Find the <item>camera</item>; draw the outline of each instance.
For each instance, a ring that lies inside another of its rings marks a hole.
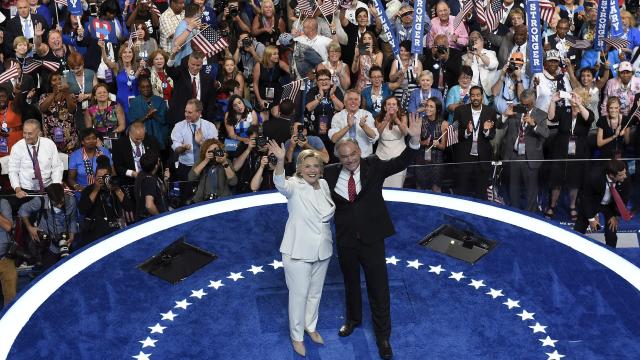
[[[57,242],[57,245],[59,249],[61,258],[69,256],[69,242],[68,240],[69,238],[67,233],[61,233],[63,234],[59,234],[60,238]]]
[[[475,44],[473,43],[471,43],[467,45],[467,51],[470,52],[476,51],[475,50]]]
[[[111,188],[115,188],[119,186],[119,183],[116,177],[114,177],[108,174],[106,174],[101,177],[104,185],[103,190],[107,191],[111,189]]]
[[[249,47],[253,44],[253,40],[252,37],[248,36],[242,39],[242,46],[245,48]]]
[[[297,137],[299,141],[304,142],[306,141],[306,136],[304,134],[302,129],[298,129],[297,133]]]
[[[227,15],[231,18],[233,18],[239,15],[239,11],[237,5],[233,5],[235,6],[229,6],[229,15]]]
[[[436,48],[437,53],[440,54],[446,54],[448,50],[447,46],[443,45],[437,45]]]
[[[513,112],[523,114],[528,112],[528,107],[522,104],[517,104],[513,106]]]
[[[509,62],[509,64],[506,70],[507,73],[510,74],[514,72],[517,68],[517,65],[515,63],[511,62]]]
[[[208,194],[204,196],[204,200],[213,200],[218,198],[218,195],[214,193],[210,193],[212,194]]]
[[[267,137],[263,135],[259,135],[256,139],[256,143],[257,147],[261,148],[266,146],[268,142],[268,141]]]
[[[24,249],[19,246],[15,239],[11,239],[8,245],[6,254],[5,256],[10,259],[14,260],[16,266],[20,266],[24,261],[29,261],[32,257],[32,255]]]
[[[215,0],[213,7],[213,8],[217,15],[223,13],[225,6],[226,8],[228,4],[228,0]]]
[[[278,161],[278,160],[275,154],[272,153],[268,155],[268,159],[270,164],[274,166],[277,165]]]
[[[217,157],[224,157],[225,153],[224,150],[218,148],[213,151],[214,156]]]
[[[364,43],[360,43],[359,45],[358,43],[358,50],[360,54],[367,53],[369,52],[369,44]]]

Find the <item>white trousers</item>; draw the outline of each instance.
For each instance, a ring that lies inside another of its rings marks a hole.
[[[282,254],[286,283],[289,290],[289,300],[288,309],[290,333],[291,338],[296,341],[303,341],[305,328],[310,332],[315,332],[318,318],[318,310],[324,282],[328,267],[330,258],[324,260],[313,262],[308,262],[292,259],[289,255]]]

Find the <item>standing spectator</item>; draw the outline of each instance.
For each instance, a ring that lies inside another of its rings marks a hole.
[[[267,46],[271,45],[275,46],[280,34],[286,31],[284,19],[280,17],[274,7],[274,3],[270,0],[265,0],[260,3],[262,14],[259,14],[253,18],[252,27],[252,34],[256,39],[259,42]]]
[[[131,10],[131,13],[126,16],[126,25],[129,29],[134,26],[136,31],[139,28],[134,24],[142,23],[148,30],[147,32],[156,38],[156,35],[154,29],[158,30],[159,22],[159,14],[151,10],[152,2],[151,0],[137,0],[134,4],[130,5],[129,9],[125,8],[125,12]]]
[[[123,110],[128,124],[132,122],[129,116],[129,101],[138,95],[138,89],[137,80],[140,76],[146,65],[145,59],[138,59],[132,48],[128,47],[122,46],[118,53],[118,62],[113,62],[106,56],[106,52],[103,51],[103,60],[116,76],[117,89],[116,100]],[[103,50],[104,48],[104,41],[98,42]]]
[[[292,118],[294,113],[295,107],[293,101],[289,99],[285,99],[277,108],[278,109],[277,116],[273,116],[267,121],[263,123],[263,135],[269,139],[273,139],[278,144],[282,144],[290,138],[291,134],[291,128],[293,120]]]
[[[620,11],[620,15],[622,22],[624,32],[622,38],[628,39],[628,44],[627,48],[622,49],[622,53],[623,53],[626,59],[631,59],[633,51],[636,47],[640,46],[640,30],[636,26],[636,21],[634,17],[630,12],[626,10]]]
[[[362,35],[359,41],[360,46],[356,47],[353,61],[351,67],[351,72],[357,75],[356,89],[360,91],[371,85],[371,80],[369,76],[369,72],[373,66],[382,66],[383,54],[379,49],[375,40],[375,35],[369,31],[365,31]]]
[[[317,70],[324,68],[328,69],[331,74],[331,80],[333,85],[339,87],[343,93],[350,87],[351,83],[349,68],[341,59],[341,48],[340,43],[336,41],[332,41],[328,47],[328,60],[318,65]]]
[[[326,69],[321,69],[316,72],[317,86],[313,87],[307,94],[305,110],[306,110],[305,116],[308,120],[307,125],[309,133],[320,137],[327,148],[333,155],[333,143],[328,136],[328,131],[331,126],[331,120],[336,113],[344,109],[344,93],[336,85],[331,82],[330,72]],[[382,83],[381,80],[376,83]]]
[[[303,35],[299,36],[294,39],[297,43],[305,45],[313,49],[319,54],[323,61],[327,61],[328,57],[327,47],[331,43],[332,39],[318,34],[318,23],[316,18],[311,17],[306,20],[303,25]],[[305,76],[307,74],[300,74],[301,76]]]
[[[63,83],[61,74],[57,73],[52,73],[49,78],[48,88],[48,92],[41,95],[39,104],[39,108],[42,114],[42,121],[44,136],[53,140],[56,144],[58,151],[69,154],[79,146],[78,135],[75,123],[76,102],[66,82]]]
[[[488,33],[483,33],[486,39],[498,48],[497,56],[499,64],[499,67],[503,67],[515,53],[522,54],[522,60],[526,65],[528,62],[527,48],[528,30],[526,25],[522,24],[514,27],[514,31],[504,36],[500,36]]]
[[[151,62],[150,73],[150,77],[153,95],[161,97],[167,106],[169,104],[173,90],[174,84],[173,79],[169,77],[166,71],[166,66],[169,56],[164,50],[158,50],[151,52],[149,58]]]
[[[86,69],[84,65],[84,58],[80,53],[74,52],[69,55],[67,63],[70,71],[65,75],[65,79],[69,87],[69,91],[74,95],[77,101],[76,110],[74,116],[76,124],[82,124],[82,120],[84,120],[84,112],[88,109],[94,87],[98,84],[97,78],[95,72],[90,69]]]
[[[274,105],[280,103],[282,92],[282,88],[280,79],[290,72],[289,67],[284,61],[279,59],[278,50],[277,46],[267,46],[264,52],[262,62],[254,64],[253,75],[253,87],[256,100],[256,108],[262,112],[264,117],[268,116],[267,110],[271,109]]]
[[[586,179],[584,184],[579,193],[580,200],[578,208],[578,219],[575,224],[574,230],[584,234],[588,227],[593,231],[599,230],[600,226],[598,218],[601,212],[604,216],[605,221],[604,228],[606,245],[616,248],[617,242],[617,231],[619,222],[620,210],[615,201],[615,197],[619,196],[622,201],[624,206],[629,199],[631,182],[628,178],[625,162],[613,159],[608,161],[604,170],[594,171],[590,172]]]
[[[459,26],[455,29],[453,24],[455,16],[452,16],[449,6],[447,2],[441,1],[435,5],[436,17],[431,19],[431,27],[427,36],[426,47],[431,48],[434,44],[434,40],[437,35],[443,34],[447,36],[449,40],[449,47],[461,50],[468,45],[468,34],[465,26]]]
[[[224,120],[227,137],[227,139],[234,140],[238,142],[242,142],[248,145],[249,141],[249,127],[258,125],[258,117],[255,111],[251,110],[245,103],[241,97],[237,95],[232,95],[228,100],[229,107]]]
[[[601,116],[597,123],[597,128],[596,142],[597,146],[600,150],[600,158],[604,159],[619,158],[623,156],[626,144],[630,143],[630,129],[628,125],[628,121],[623,121],[624,118],[621,112],[621,102],[618,97],[612,96],[606,100],[606,115]]]
[[[198,183],[192,201],[197,202],[224,197],[231,196],[231,192],[229,186],[235,186],[238,180],[235,172],[231,166],[228,159],[228,155],[224,150],[224,144],[216,139],[208,139],[203,142],[198,156],[198,160],[189,172],[188,177],[189,181],[197,181]]]
[[[408,109],[410,94],[419,87],[418,83],[418,79],[423,69],[421,61],[411,54],[411,41],[405,41],[400,44],[400,51],[399,58],[392,63],[391,70],[389,76],[390,81],[398,84],[398,88],[394,91],[394,95],[398,100],[401,108],[406,111]]]
[[[191,41],[196,34],[201,24],[201,12],[198,5],[194,3],[190,3],[185,6],[184,17],[177,26],[173,35],[173,40],[171,46],[171,59],[168,65],[169,67],[181,65],[183,60],[189,56],[192,52]]]
[[[10,100],[11,95],[9,90],[5,86],[0,86],[0,113],[2,116],[2,122],[1,127],[3,130],[0,134],[0,156],[5,156],[9,154],[13,146],[23,137],[22,132],[22,120],[20,108],[15,101]]]
[[[501,128],[506,127],[506,131],[502,145],[502,160],[518,160],[508,164],[509,174],[509,194],[511,206],[533,212],[537,210],[538,182],[538,172],[544,159],[543,150],[543,145],[550,132],[546,124],[547,113],[534,106],[536,95],[535,90],[527,89],[521,95],[521,105],[526,111],[522,113],[513,111],[513,107],[509,107],[498,126]],[[524,208],[521,204],[522,188],[523,186],[526,202]]]
[[[405,138],[408,133],[408,121],[405,113],[399,105],[399,100],[394,97],[389,97],[383,101],[382,110],[375,119],[375,125],[377,130],[380,135],[375,154],[382,160],[388,160],[397,157],[406,149]],[[406,168],[400,172],[392,175],[388,177],[384,180],[383,187],[403,188],[406,175]]]
[[[600,95],[610,76],[610,65],[607,60],[603,65],[605,70],[600,78],[596,80],[596,70],[593,68],[584,68],[579,70],[579,80],[576,78],[574,66],[570,63],[567,64],[567,72],[569,75],[571,82],[572,88],[576,90],[583,88],[587,90],[589,94],[589,99],[584,105],[595,115],[599,114],[600,108],[599,110]]]
[[[587,141],[591,125],[594,121],[594,113],[585,106],[589,101],[589,91],[583,87],[572,93],[571,104],[571,112],[555,113],[556,103],[559,99],[559,93],[554,94],[549,105],[548,118],[555,119],[559,123],[557,136],[554,141],[551,155],[553,159],[561,159],[570,161],[557,161],[552,164],[551,173],[549,184],[552,188],[549,207],[545,213],[545,217],[553,218],[562,187],[564,186],[569,192],[569,210],[571,220],[575,222],[578,216],[576,205],[578,190],[586,173],[586,162],[574,160],[589,158],[589,147]]]
[[[373,144],[378,140],[379,136],[374,120],[370,112],[366,110],[360,109],[361,101],[359,93],[354,89],[349,89],[345,96],[345,109],[335,114],[331,122],[331,127],[327,134],[332,142],[336,143],[343,138],[348,138],[355,139],[359,145],[361,153],[365,157],[373,154]]]
[[[17,290],[17,283],[18,277],[14,259],[11,259],[7,257],[11,240],[10,233],[13,227],[12,214],[11,207],[6,199],[0,199],[0,286],[2,289],[3,305],[6,306],[15,298]]]
[[[561,58],[567,58],[572,64],[576,65],[580,64],[582,51],[571,45],[576,43],[577,38],[575,36],[568,34],[571,26],[569,19],[560,19],[556,27],[556,32],[554,36],[546,37],[545,40],[545,50],[558,50]]]
[[[201,15],[201,20],[204,25],[208,25],[215,29],[219,27],[217,15],[215,11],[211,6],[208,1],[202,0],[194,0],[190,3],[196,4],[199,8],[199,12]]]
[[[371,86],[367,87],[361,92],[362,96],[361,102],[364,106],[364,109],[370,112],[374,117],[378,115],[382,108],[382,104],[383,100],[393,95],[393,91],[399,86],[399,83],[388,83],[384,82],[384,77],[382,68],[374,64],[369,71],[369,77],[371,80]]]
[[[424,53],[425,55],[423,63],[425,69],[432,70],[434,79],[432,86],[440,91],[444,97],[449,89],[457,84],[462,64],[462,53],[456,49],[448,47],[448,39],[446,35],[440,33],[434,40],[434,45],[430,50],[425,47]]]
[[[425,115],[421,117],[422,125],[420,140],[420,151],[416,157],[415,177],[416,181],[416,187],[419,189],[429,189],[435,192],[441,192],[444,167],[438,165],[444,163],[444,151],[447,145],[447,136],[443,136],[446,132],[448,128],[448,122],[442,118],[443,105],[440,99],[436,97],[431,97],[426,100],[423,106]]]
[[[67,181],[70,188],[77,191],[82,190],[89,185],[95,183],[98,163],[97,159],[103,155],[111,164],[111,155],[108,149],[102,146],[98,146],[97,131],[93,128],[85,128],[81,133],[81,137],[82,147],[74,151],[69,157],[69,161]]]
[[[456,187],[456,193],[466,196],[471,196],[481,199],[486,199],[490,164],[492,157],[491,141],[495,135],[496,114],[492,108],[482,104],[483,90],[479,87],[473,87],[470,91],[470,103],[456,107],[454,114],[453,121],[459,123],[458,142],[455,149],[455,162],[466,162],[470,164],[461,164],[458,168]]]
[[[134,189],[136,208],[135,217],[138,221],[168,211],[166,192],[166,185],[157,175],[160,168],[160,163],[159,158],[156,152],[150,151],[144,153],[140,158],[140,173],[135,180]]]
[[[140,122],[134,122],[128,129],[128,136],[119,138],[114,144],[112,151],[113,164],[116,171],[116,175],[120,178],[120,182],[122,186],[133,185],[136,178],[141,171],[140,159],[142,155],[148,152],[159,153],[159,146],[156,139],[152,136],[146,134],[144,124]]]
[[[187,181],[189,172],[199,158],[201,146],[205,140],[218,138],[218,132],[215,126],[210,122],[201,118],[202,112],[202,103],[196,99],[192,99],[187,102],[184,113],[185,119],[177,123],[173,128],[171,132],[171,147],[178,156],[178,164],[175,175],[177,181]],[[180,183],[181,199],[186,202],[191,196],[193,187],[191,183]]]
[[[23,139],[18,141],[11,149],[9,161],[9,177],[12,188],[15,192],[17,198],[21,199],[27,196],[27,193],[43,193],[46,187],[53,183],[62,183],[63,165],[58,154],[57,148],[54,142],[48,138],[40,137],[41,131],[40,124],[37,120],[29,119],[24,122],[23,129]]]
[[[35,33],[35,26],[41,23],[44,30],[43,36],[46,37],[49,29],[45,18],[38,14],[31,14],[27,0],[19,0],[16,2],[17,14],[13,18],[6,20],[4,35],[4,41],[5,53],[7,57],[14,57],[15,51],[13,47],[15,38],[22,36],[32,43]]]
[[[442,93],[438,89],[432,88],[433,82],[433,73],[429,70],[423,70],[419,77],[419,82],[420,88],[414,89],[409,100],[408,113],[418,113],[424,116],[426,103],[430,98],[434,97],[438,99],[441,106],[444,101]]]
[[[503,114],[509,105],[520,103],[519,96],[524,90],[529,88],[529,78],[524,75],[524,63],[522,53],[514,53],[506,64],[502,68],[495,83],[492,87],[492,94],[494,98],[494,104],[498,113]]]
[[[560,69],[560,64],[562,60],[557,50],[550,50],[545,53],[545,57],[543,65],[543,72],[535,74],[533,78],[533,82],[535,86],[537,97],[535,106],[544,112],[548,110],[552,95],[557,91],[571,92],[572,88],[570,82],[569,76]],[[568,100],[563,99],[558,106],[562,106],[562,109],[555,109],[558,111],[566,111],[568,104]]]
[[[140,94],[131,101],[130,110],[130,118],[135,121],[144,123],[146,133],[154,137],[158,142],[160,152],[164,151],[167,145],[169,130],[166,119],[166,104],[162,97],[153,95],[151,82],[149,78],[140,78],[138,83]]]
[[[125,116],[122,107],[116,101],[110,101],[108,89],[106,84],[100,83],[93,88],[92,103],[85,112],[85,126],[88,128],[95,128],[99,136],[103,137],[116,138],[125,130]]]
[[[88,40],[90,37],[85,34],[85,30],[82,24],[82,18],[84,18],[84,21],[88,21],[85,14],[80,20],[77,16],[71,15],[69,11],[64,15],[64,19],[61,21],[62,29],[61,31],[63,43],[70,46],[83,56],[87,53]]]
[[[184,9],[185,7],[185,0],[169,0],[169,8],[160,15],[159,22],[159,34],[160,48],[166,52],[171,53],[173,52],[172,43],[178,24],[184,19],[185,13]]]
[[[49,32],[46,44],[41,43],[42,38],[41,37],[44,32],[41,24],[38,24],[35,29],[34,46],[38,59],[48,61],[54,62],[60,65],[57,71],[63,73],[69,70],[69,67],[67,66],[68,58],[73,52],[74,50],[64,43],[62,37],[62,33],[57,29],[52,30]],[[53,72],[44,67],[40,71],[41,75],[48,76]]]
[[[156,39],[150,36],[149,29],[144,22],[136,21],[134,25],[136,33],[136,37],[135,41],[131,42],[131,45],[128,44],[127,46],[131,46],[138,59],[145,61],[145,64],[150,64],[149,58],[150,54],[158,49]]]
[[[355,51],[363,34],[368,31],[374,34],[378,34],[382,32],[382,27],[379,16],[374,17],[375,21],[375,25],[370,25],[370,12],[368,11],[374,12],[372,4],[369,4],[369,9],[362,7],[357,7],[355,10],[355,14],[356,24],[351,23],[346,17],[346,8],[341,8],[339,16],[341,24],[347,36],[348,41],[346,46],[344,46],[344,52],[343,61],[348,64],[353,63]]]
[[[238,67],[242,70],[243,75],[246,80],[247,85],[252,86],[253,84],[253,70],[256,64],[260,63],[262,61],[265,49],[265,46],[252,38],[248,32],[244,32],[239,35],[239,39],[237,45],[233,54],[233,58]]]
[[[498,61],[495,52],[484,48],[485,42],[479,31],[472,31],[469,38],[468,52],[462,56],[462,60],[463,64],[471,67],[474,75],[470,82],[472,86],[480,86],[483,88],[485,96],[490,97],[491,95],[491,87],[495,84],[496,70],[498,67]]]
[[[601,109],[602,115],[607,115],[608,99],[610,97],[617,97],[620,104],[620,113],[624,116],[628,115],[635,95],[640,91],[640,77],[634,76],[634,71],[631,63],[626,61],[621,63],[618,68],[618,77],[608,80],[604,92],[604,97],[601,104]]]
[[[450,88],[447,94],[445,105],[449,114],[448,122],[453,123],[453,115],[458,107],[470,103],[470,97],[471,81],[473,77],[473,70],[468,66],[464,65],[461,67],[458,84]],[[483,104],[487,105],[488,103],[483,91]]]
[[[222,71],[218,75],[218,81],[222,84],[229,80],[234,80],[238,82],[239,86],[243,91],[242,94],[244,94],[244,90],[246,86],[245,79],[242,73],[238,69],[234,60],[232,57],[226,57],[223,62]]]

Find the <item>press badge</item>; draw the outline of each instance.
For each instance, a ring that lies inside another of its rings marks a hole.
[[[568,145],[568,155],[576,155],[576,143],[574,139],[570,139]]]
[[[8,137],[0,137],[0,153],[7,153],[9,152],[8,147]]]
[[[431,149],[427,148],[424,152],[424,160],[431,163],[432,159]]]
[[[275,93],[274,88],[267,87],[265,90],[265,97],[268,99],[273,99]]]
[[[523,142],[519,142],[518,145],[517,150],[518,148],[518,155],[522,156],[525,155],[525,143]]]
[[[56,143],[62,143],[64,140],[64,135],[63,131],[61,127],[54,127],[53,130],[53,141]]]

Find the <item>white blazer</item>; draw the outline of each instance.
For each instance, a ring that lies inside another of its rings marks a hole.
[[[324,179],[319,179],[320,189],[316,190],[303,179],[296,177],[286,179],[284,175],[273,175],[274,183],[279,192],[285,196],[288,201],[287,206],[289,214],[280,248],[280,252],[298,260],[311,261],[325,260],[332,255],[332,234],[330,222],[335,212],[335,205],[331,198],[329,186]],[[326,206],[320,206],[319,201],[327,201]],[[321,197],[318,197],[317,191],[321,193]]]

